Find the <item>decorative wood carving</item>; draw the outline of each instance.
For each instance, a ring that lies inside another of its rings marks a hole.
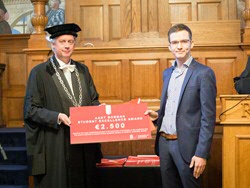
[[[34,13],[32,18],[31,19],[32,24],[34,28],[34,34],[44,34],[44,29],[48,22],[48,19],[45,12],[45,6],[48,1],[49,0],[30,0],[33,5],[34,9]]]
[[[34,13],[32,19],[31,17],[31,22],[34,28],[34,31],[30,38],[29,43],[29,47],[31,48],[46,47],[47,45],[47,43],[45,39],[45,34],[44,29],[48,22],[48,19],[45,12],[45,6],[48,1],[49,0],[30,0],[34,7]]]

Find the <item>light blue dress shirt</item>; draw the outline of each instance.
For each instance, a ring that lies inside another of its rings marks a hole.
[[[179,69],[177,66],[176,60],[172,65],[174,70],[173,70],[169,83],[167,92],[167,97],[165,109],[165,115],[164,115],[161,127],[160,132],[164,132],[168,134],[177,134],[176,127],[176,116],[179,102],[180,94],[184,79],[186,75],[188,68],[192,61],[193,57],[191,55],[186,62]]]

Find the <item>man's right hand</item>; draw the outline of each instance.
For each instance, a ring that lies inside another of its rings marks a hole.
[[[58,120],[59,124],[63,123],[68,126],[70,126],[71,122],[69,117],[65,114],[61,113],[59,113],[58,118]]]
[[[158,112],[156,112],[152,110],[145,110],[147,111],[143,114],[148,115],[149,115],[149,116],[152,122],[153,121],[154,121],[158,119]]]

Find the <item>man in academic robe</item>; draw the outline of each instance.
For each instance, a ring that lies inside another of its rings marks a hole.
[[[70,124],[69,109],[70,107],[99,105],[98,94],[87,66],[71,59],[72,54],[76,43],[77,32],[81,31],[80,27],[75,24],[64,24],[44,29],[49,34],[47,38],[51,44],[51,47],[54,54],[47,61],[36,66],[31,71],[28,79],[24,107],[24,119],[26,131],[26,137],[28,160],[30,174],[34,176],[34,180],[35,188],[98,188],[97,184],[98,180],[96,170],[96,162],[100,162],[102,156],[100,144],[84,144],[70,145]]]

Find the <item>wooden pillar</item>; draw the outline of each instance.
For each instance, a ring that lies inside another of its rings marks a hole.
[[[45,34],[44,29],[48,22],[48,19],[46,15],[45,8],[46,3],[47,5],[48,0],[30,0],[33,5],[34,9],[34,13],[32,19],[31,17],[31,22],[34,28],[34,32],[33,33],[30,37],[29,44],[29,48],[36,48],[47,47],[47,42],[45,38]]]
[[[0,127],[3,127],[4,126],[3,122],[2,113],[2,74],[5,69],[5,64],[0,64]]]

